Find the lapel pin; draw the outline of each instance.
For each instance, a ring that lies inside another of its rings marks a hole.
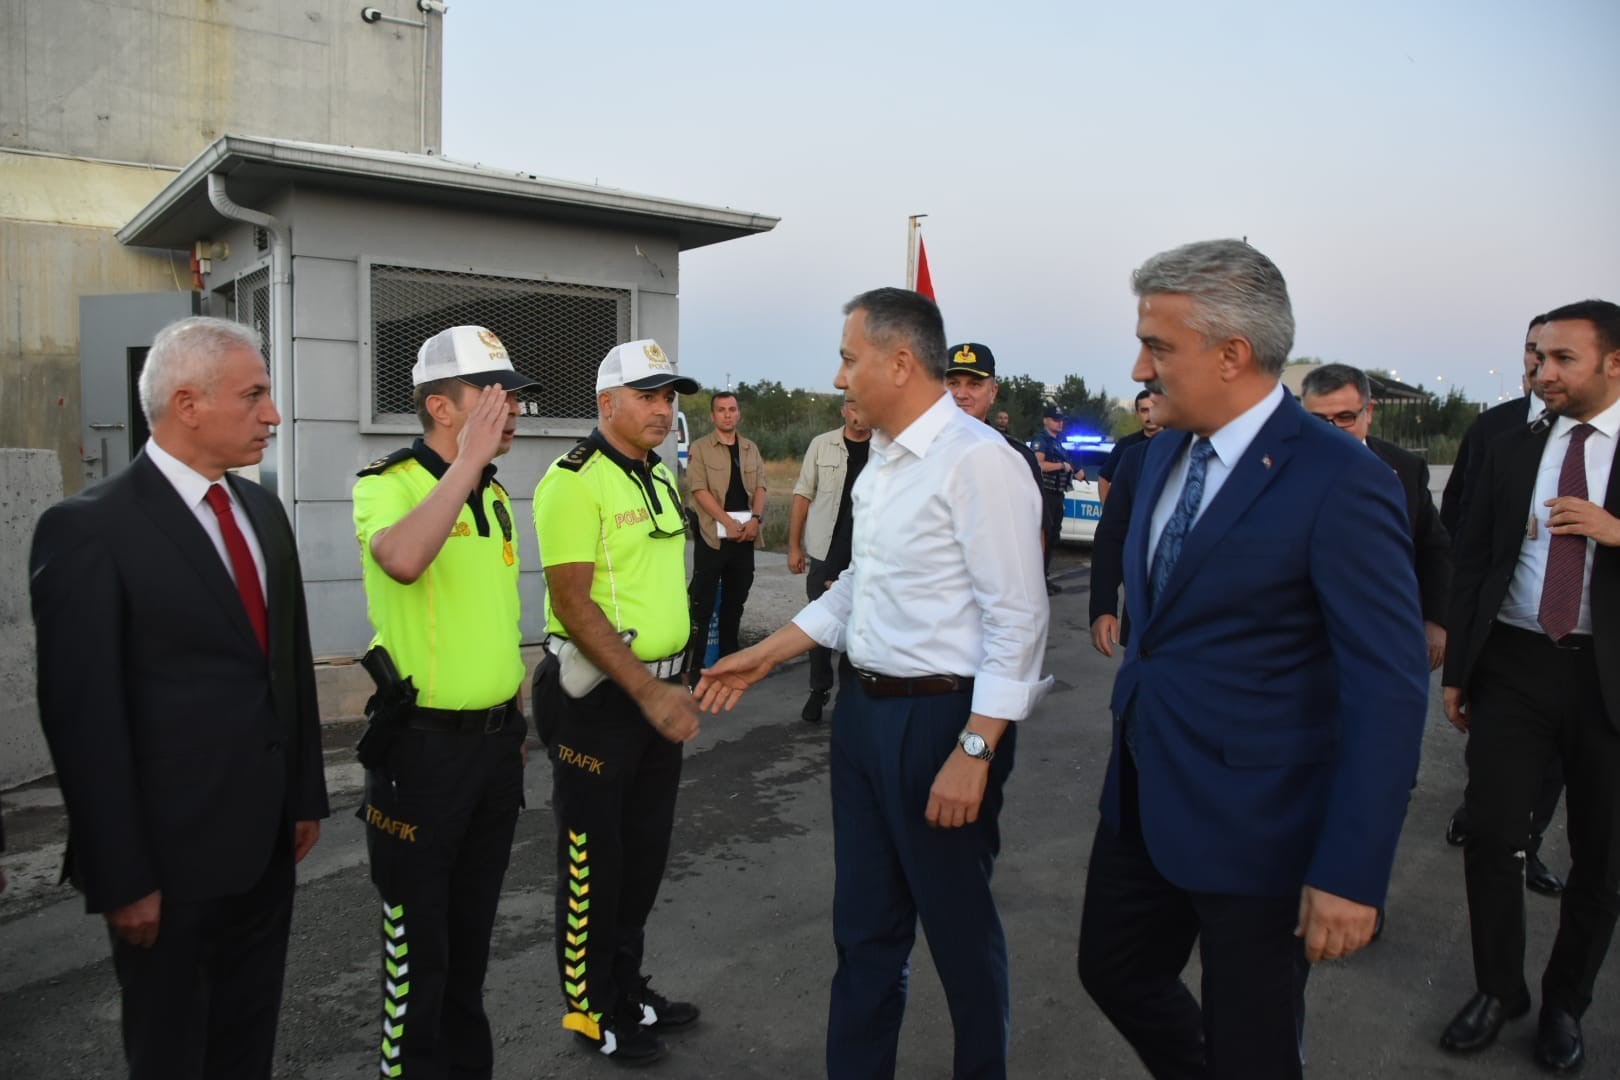
[[[1272,465],[1272,460],[1269,454],[1262,456],[1261,462],[1264,467],[1269,470]]]

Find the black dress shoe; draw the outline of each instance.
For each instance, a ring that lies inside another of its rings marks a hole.
[[[1462,818],[1462,811],[1460,807],[1448,821],[1445,837],[1447,843],[1452,846],[1461,846],[1465,844],[1468,833],[1466,825]]]
[[[1061,594],[1063,590],[1062,586],[1053,582],[1049,581],[1046,584],[1047,595],[1051,596]]]
[[[1496,997],[1478,991],[1456,1015],[1445,1030],[1441,1040],[1442,1049],[1456,1052],[1465,1052],[1483,1048],[1493,1042],[1506,1021],[1523,1016],[1528,1012],[1528,1000],[1510,1005]]]
[[[812,723],[819,722],[822,718],[822,711],[830,696],[830,690],[812,690],[801,712],[801,720]]]
[[[1583,1039],[1578,1018],[1558,1008],[1544,1006],[1541,1013],[1535,1048],[1535,1058],[1543,1067],[1556,1072],[1576,1070],[1584,1061]]]
[[[1558,896],[1565,890],[1565,883],[1547,867],[1537,854],[1528,853],[1526,857],[1525,875],[1526,879],[1526,887],[1532,891],[1545,896]]]

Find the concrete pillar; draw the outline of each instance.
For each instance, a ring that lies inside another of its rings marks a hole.
[[[62,497],[62,473],[56,451],[0,448],[0,790],[37,778],[53,771],[48,750],[39,725],[36,704],[35,642],[28,590],[28,558],[35,524],[43,511]]]

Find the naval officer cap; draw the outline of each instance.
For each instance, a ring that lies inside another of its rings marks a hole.
[[[507,392],[538,385],[538,380],[515,372],[504,344],[492,331],[480,326],[464,325],[451,327],[432,336],[423,343],[412,371],[413,387],[443,379],[454,378],[478,387],[486,387],[498,384]]]
[[[680,375],[675,361],[668,357],[656,341],[648,338],[617,345],[606,354],[598,369],[596,387],[598,393],[619,387],[648,390],[670,385],[680,394],[696,394],[701,388],[696,380]]]

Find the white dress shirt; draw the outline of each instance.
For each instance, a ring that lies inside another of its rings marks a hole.
[[[224,542],[217,515],[206,501],[206,492],[216,482],[209,480],[166,451],[150,437],[145,446],[146,455],[170,483],[205,531],[231,579],[235,584],[235,571]],[[251,521],[230,485],[221,478],[219,482],[229,498],[236,523],[243,534],[257,570],[262,595],[268,597],[264,556]]]
[[[853,562],[831,588],[797,615],[793,621],[821,646],[845,652],[854,666],[886,676],[910,678],[942,673],[975,677],[971,711],[1004,721],[1024,719],[1052,684],[1041,672],[1050,615],[1039,538],[1040,500],[1025,463],[996,431],[964,413],[943,393],[931,407],[896,436],[873,432],[869,460],[853,487]]]
[[[1542,453],[1530,509],[1536,523],[1532,534],[1528,520],[1509,589],[1497,616],[1499,620],[1515,627],[1540,633],[1539,612],[1551,537],[1548,530],[1546,501],[1557,497],[1561,472],[1571,432],[1580,423],[1564,415],[1556,419]],[[1589,501],[1602,505],[1607,489],[1620,433],[1620,400],[1589,421],[1595,429],[1583,446]],[[1590,635],[1592,631],[1590,585],[1596,541],[1587,538],[1579,618],[1572,633]]]
[[[1257,403],[1208,437],[1214,452],[1207,464],[1202,497],[1188,532],[1212,502],[1238,462],[1282,401],[1284,392],[1280,382]],[[1195,436],[1172,467],[1151,517],[1147,559],[1150,568],[1159,541],[1181,495],[1189,467],[1192,448],[1199,437]]]

